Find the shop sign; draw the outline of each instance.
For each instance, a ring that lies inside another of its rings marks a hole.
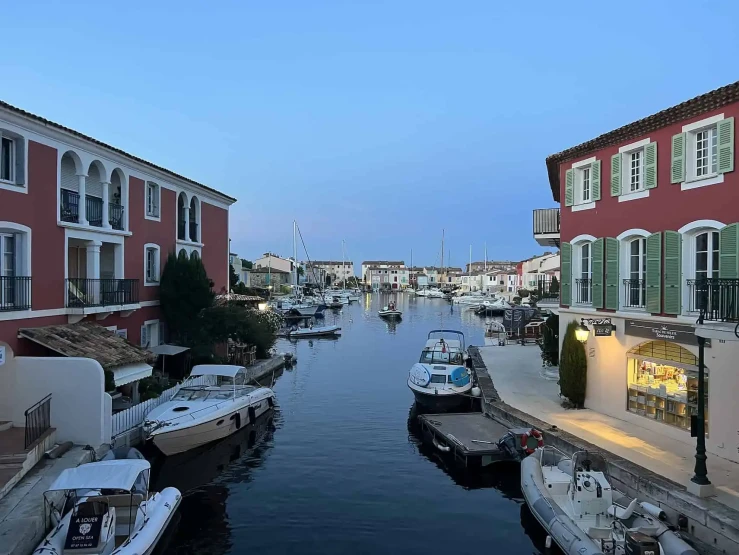
[[[625,333],[628,335],[656,340],[661,340],[693,345],[697,345],[697,338],[695,334],[695,328],[690,325],[645,321],[641,320],[627,319],[625,325]],[[705,347],[710,347],[710,340],[706,339]]]
[[[613,332],[613,326],[609,323],[610,324],[599,325],[597,324],[593,326],[594,330],[594,336],[597,337],[611,336]]]

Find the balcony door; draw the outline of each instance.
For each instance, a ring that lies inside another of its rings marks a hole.
[[[15,279],[16,273],[16,245],[15,236],[8,234],[0,234],[0,307],[12,306],[14,304],[16,287]]]
[[[718,231],[706,231],[695,236],[695,293],[696,297],[692,305],[698,310],[705,308],[712,310],[718,309],[720,298],[717,286],[717,281],[708,280],[719,280],[719,257],[720,235]]]

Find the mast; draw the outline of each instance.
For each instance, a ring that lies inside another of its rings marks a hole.
[[[346,289],[346,285],[345,264],[345,258],[344,245],[344,241],[342,238],[342,267],[343,285],[342,289],[344,290]]]
[[[442,229],[442,233],[441,254],[441,266],[439,274],[439,283],[438,285],[441,290],[441,283],[443,279],[444,265],[444,237],[445,231],[446,230]]]
[[[469,263],[468,270],[469,285],[470,293],[472,290],[472,245],[470,245]]]
[[[294,277],[294,283],[295,287],[294,294],[297,298],[298,290],[298,283],[297,260],[297,249],[296,234],[297,224],[294,219],[293,226],[293,255],[294,259],[293,263]]]
[[[487,250],[486,243],[485,241],[484,254],[484,269],[486,273],[487,271]]]

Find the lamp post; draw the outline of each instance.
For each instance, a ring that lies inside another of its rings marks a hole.
[[[581,324],[576,327],[575,331],[575,335],[577,340],[582,343],[586,343],[588,339],[589,334],[589,330],[584,324],[583,318],[581,320]]]
[[[698,347],[698,362],[697,417],[692,417],[691,428],[691,434],[697,437],[695,460],[694,475],[691,479],[692,482],[700,486],[709,486],[711,483],[707,476],[705,436],[705,386],[704,382],[705,374],[705,338],[697,335]],[[704,310],[708,299],[704,298],[700,311],[697,324],[702,326],[704,317]]]

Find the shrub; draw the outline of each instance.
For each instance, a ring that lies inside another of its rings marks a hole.
[[[271,311],[259,311],[230,303],[225,305],[211,307],[205,310],[199,319],[199,326],[203,331],[205,337],[209,338],[211,342],[224,342],[230,338],[237,342],[256,346],[256,354],[258,358],[267,358],[276,340],[276,333],[282,323],[282,317],[278,314]]]
[[[552,315],[544,322],[542,340],[540,344],[542,352],[541,354],[543,366],[554,366],[558,364],[559,360],[559,344],[558,340],[559,326],[559,317],[556,315]]]
[[[138,388],[140,398],[140,402],[159,397],[165,388],[159,381],[152,377],[148,377],[139,381]]]
[[[551,281],[550,288],[549,290],[552,295],[559,293],[559,289],[560,289],[558,280],[557,280],[556,276],[553,276]]]
[[[559,380],[561,395],[567,398],[576,409],[584,407],[587,379],[587,360],[584,345],[576,339],[575,330],[578,325],[575,320],[568,324],[562,347],[559,369],[560,378]]]

